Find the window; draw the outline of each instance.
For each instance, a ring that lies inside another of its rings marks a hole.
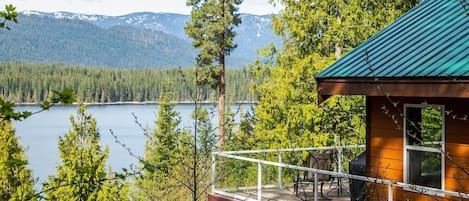
[[[404,133],[404,182],[410,184],[440,189],[444,189],[444,132],[445,128],[444,119],[444,107],[440,105],[417,105],[405,104]]]

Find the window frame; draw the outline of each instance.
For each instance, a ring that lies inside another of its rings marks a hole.
[[[446,125],[445,106],[437,104],[404,104],[403,129],[403,181],[405,184],[409,184],[409,162],[408,160],[409,156],[409,151],[418,151],[434,153],[441,153],[441,189],[438,190],[445,190],[445,154],[446,134],[445,136],[446,130]],[[442,128],[441,151],[437,148],[430,147],[426,147],[411,145],[407,145],[407,108],[424,108],[427,107],[439,107],[441,110],[441,116],[443,120],[442,124]],[[422,193],[426,193],[426,190],[418,187],[434,189],[439,189],[435,188],[426,186],[422,186],[414,184],[410,184],[414,187],[410,188],[407,187],[403,189],[416,192]],[[438,196],[444,196],[444,194],[438,194]]]

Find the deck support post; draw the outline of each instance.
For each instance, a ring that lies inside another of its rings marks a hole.
[[[262,197],[262,166],[260,162],[258,162],[258,178],[257,191],[258,189],[257,194],[257,200],[260,201],[261,201]]]
[[[216,165],[216,158],[215,154],[212,154],[211,165],[211,186],[212,194],[215,190],[215,186],[216,172],[215,173]]]
[[[341,146],[339,147],[338,148],[338,173],[342,173],[342,168],[343,152],[343,147]]]
[[[388,201],[393,201],[393,195],[392,184],[388,184]]]
[[[282,179],[282,167],[280,166],[278,166],[278,181],[279,189],[282,189],[283,188]],[[281,164],[282,164],[282,152],[279,151],[278,154],[278,163]]]
[[[313,188],[315,189],[313,189],[314,193],[314,201],[318,201],[318,175],[317,170],[314,174],[314,184]]]

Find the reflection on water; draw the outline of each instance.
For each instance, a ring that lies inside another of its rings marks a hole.
[[[88,106],[88,113],[90,113],[96,118],[101,136],[101,144],[109,146],[110,150],[110,155],[107,164],[112,166],[114,171],[119,171],[123,168],[127,168],[132,164],[137,164],[138,160],[130,156],[120,145],[116,143],[110,132],[110,128],[114,134],[118,136],[119,140],[131,148],[132,152],[140,157],[143,154],[145,141],[145,137],[141,128],[135,123],[135,119],[131,113],[135,114],[142,125],[152,129],[156,118],[157,109],[158,105],[95,105],[93,106]],[[29,166],[33,171],[34,176],[39,178],[40,184],[50,175],[54,174],[56,166],[59,162],[59,158],[57,144],[58,136],[66,134],[71,127],[69,119],[70,115],[75,115],[78,106],[56,106],[49,111],[43,112],[35,115],[21,122],[14,122],[17,136],[19,136],[21,145],[26,148],[29,161]],[[175,109],[180,113],[181,119],[181,127],[190,127],[194,124],[190,117],[195,105],[190,104],[178,104]],[[212,121],[215,125],[217,117],[215,105],[209,104],[203,106],[213,113]],[[37,111],[39,106],[18,106],[17,110]],[[252,105],[242,105],[242,110],[249,109]],[[240,105],[235,105],[232,109],[237,112]]]

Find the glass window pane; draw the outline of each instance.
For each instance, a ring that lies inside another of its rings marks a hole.
[[[437,147],[441,147],[442,142],[443,124],[443,117],[441,109],[436,107],[426,107],[422,108],[422,124],[421,126],[422,130],[422,134],[423,146]]]
[[[441,172],[442,174],[441,167],[442,167],[441,162],[441,153],[426,152],[420,151],[408,150],[408,173],[409,178],[408,183],[412,184],[430,187],[437,188],[441,188]]]
[[[427,106],[423,107],[406,107],[406,136],[408,145],[412,145],[438,148],[441,147],[443,141],[442,137],[443,131],[443,124],[444,118],[441,107],[437,106]]]

